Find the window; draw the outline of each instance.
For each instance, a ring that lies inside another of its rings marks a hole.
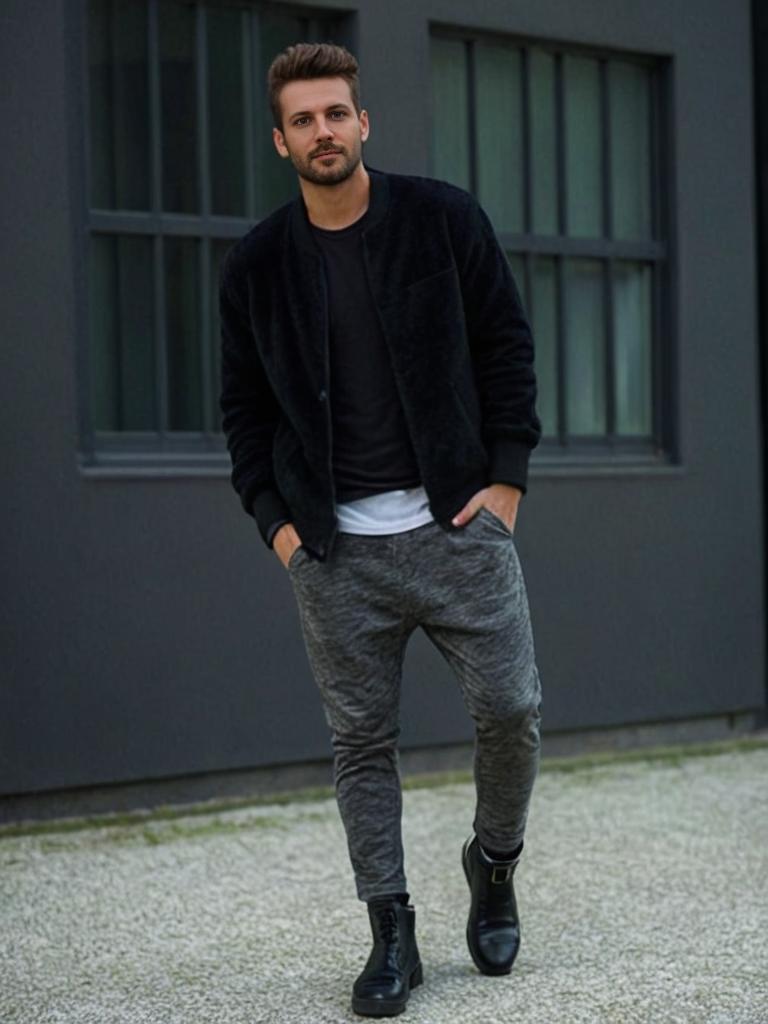
[[[663,447],[665,354],[660,348],[667,292],[668,260],[660,195],[661,88],[664,64],[642,57],[599,54],[546,45],[444,31],[432,36],[432,174],[473,191],[488,213],[507,255],[533,325],[543,435],[540,453],[656,455]]]
[[[93,452],[122,458],[127,453],[193,458],[223,451],[218,406],[218,266],[227,248],[260,218],[296,193],[295,173],[274,154],[265,82],[267,67],[277,52],[295,41],[338,38],[340,23],[315,11],[210,0],[88,0],[89,203],[88,279],[89,343],[86,446]]]

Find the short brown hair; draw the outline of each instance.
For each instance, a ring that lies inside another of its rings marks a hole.
[[[291,81],[333,77],[342,77],[348,82],[354,108],[359,116],[361,109],[359,95],[359,66],[355,57],[343,46],[327,43],[298,43],[288,47],[274,59],[268,71],[267,79],[270,105],[276,127],[282,130],[282,115],[280,105],[280,94],[284,86]]]

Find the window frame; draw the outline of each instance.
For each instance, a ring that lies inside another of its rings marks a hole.
[[[89,66],[89,0],[81,0],[70,40],[76,90],[72,111],[79,116],[78,151],[72,153],[73,179],[79,186],[74,208],[80,212],[80,225],[75,242],[75,288],[81,299],[77,306],[77,380],[80,469],[88,476],[227,475],[231,469],[224,436],[213,421],[215,338],[210,340],[208,328],[218,297],[210,287],[214,244],[241,239],[267,212],[258,210],[253,174],[246,174],[246,213],[242,216],[215,215],[211,210],[211,171],[208,138],[207,47],[206,20],[208,8],[240,7],[244,34],[243,71],[250,73],[244,93],[245,167],[256,167],[257,135],[262,117],[254,98],[263,94],[265,69],[251,56],[259,53],[260,13],[276,12],[305,21],[304,39],[325,39],[330,32],[344,45],[353,45],[354,24],[349,9],[337,7],[332,0],[320,7],[299,3],[276,4],[267,0],[187,0],[194,9],[196,116],[199,213],[176,213],[163,211],[159,10],[162,0],[143,0],[147,16],[147,69],[149,100],[150,210],[103,209],[91,206],[91,134]],[[153,244],[154,325],[156,354],[153,384],[158,430],[97,430],[93,422],[91,364],[89,253],[91,237],[100,234],[113,237],[140,236]],[[172,430],[168,428],[168,340],[166,335],[164,239],[192,239],[198,243],[198,280],[200,285],[196,312],[201,333],[200,354],[204,424],[201,430]],[[214,343],[213,353],[206,339]]]
[[[676,272],[677,260],[674,207],[673,65],[671,57],[585,44],[431,21],[429,27],[430,67],[432,41],[441,39],[464,43],[468,113],[469,190],[477,197],[478,169],[474,44],[487,42],[519,52],[523,119],[523,232],[495,232],[504,251],[522,261],[525,275],[518,285],[526,300],[531,301],[533,260],[538,257],[552,257],[556,274],[557,435],[543,436],[532,456],[532,465],[568,470],[579,468],[609,473],[623,468],[634,469],[664,468],[679,464],[677,417],[675,394],[677,362]],[[600,62],[600,101],[603,228],[606,236],[612,231],[610,100],[608,81],[608,60],[631,61],[651,70],[650,120],[651,164],[650,194],[652,239],[646,242],[604,238],[571,237],[565,234],[567,213],[564,80],[563,63],[566,56],[594,58]],[[604,392],[606,403],[606,433],[597,436],[568,435],[564,430],[567,395],[565,376],[565,259],[588,258],[600,260],[603,267],[603,322],[605,326]],[[652,264],[651,307],[651,439],[616,434],[615,423],[613,268],[618,260]],[[545,235],[532,232],[533,198],[531,184],[532,155],[529,98],[530,48],[553,55],[555,67],[557,182],[557,234]],[[435,153],[430,143],[428,173],[435,177]],[[430,125],[434,119],[434,97],[430,87],[428,103]]]

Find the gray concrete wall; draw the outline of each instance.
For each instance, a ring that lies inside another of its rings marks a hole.
[[[241,511],[224,469],[185,476],[81,472],[78,459],[77,366],[84,346],[82,17],[65,0],[6,0],[0,13],[0,125],[7,145],[0,166],[3,221],[0,320],[3,325],[4,371],[0,379],[4,499],[0,513],[4,585],[4,662],[0,700],[0,793],[22,793],[318,759],[328,755],[326,728],[305,659],[287,577]],[[355,30],[373,129],[366,157],[374,167],[428,173],[428,20],[666,55],[673,59],[677,298],[675,332],[680,461],[677,466],[629,472],[534,465],[518,523],[518,546],[527,578],[549,731],[708,716],[763,707],[765,698],[750,27],[747,1],[701,0],[695,5],[643,0],[528,3],[490,0],[476,6],[453,0],[361,2]],[[466,741],[471,732],[451,675],[421,637],[416,637],[406,662],[403,745],[409,747]]]

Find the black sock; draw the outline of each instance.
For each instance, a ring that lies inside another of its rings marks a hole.
[[[399,902],[404,906],[408,906],[410,898],[408,892],[398,892],[395,893],[377,896],[366,902],[369,903],[385,903],[395,901]]]

